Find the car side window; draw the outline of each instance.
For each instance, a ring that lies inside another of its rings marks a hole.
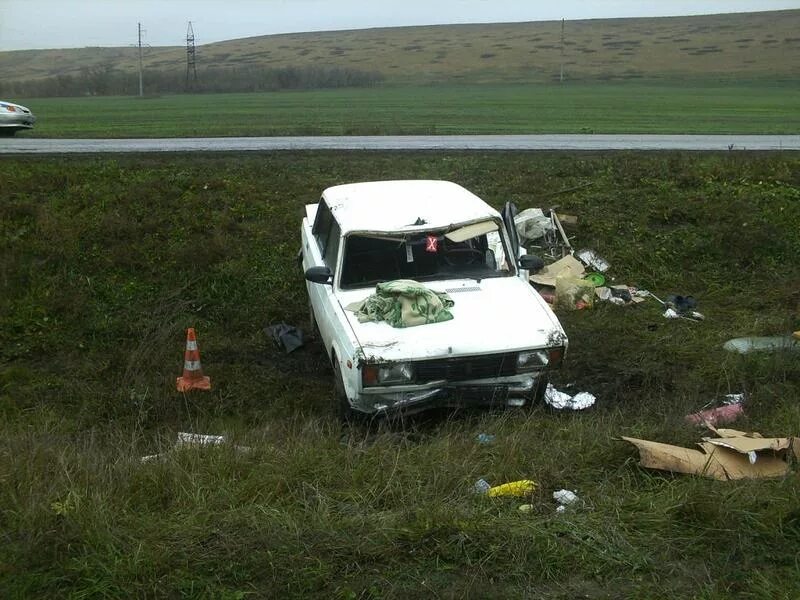
[[[341,230],[326,203],[321,199],[318,205],[317,215],[312,228],[312,232],[314,235],[324,262],[332,271],[335,271],[336,264],[341,234]]]
[[[330,268],[332,272],[336,272],[336,266],[341,234],[341,230],[335,219],[332,218],[327,241],[323,254],[323,259],[326,265]]]
[[[330,233],[331,225],[333,221],[332,213],[323,199],[319,200],[315,221],[312,228],[312,232],[317,242],[320,252],[324,257],[326,247]]]

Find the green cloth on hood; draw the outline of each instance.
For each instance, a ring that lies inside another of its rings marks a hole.
[[[454,305],[453,300],[445,293],[438,293],[413,280],[396,280],[377,284],[375,292],[354,309],[359,322],[374,321],[385,321],[395,328],[403,328],[445,321],[453,319],[453,315],[448,309]]]

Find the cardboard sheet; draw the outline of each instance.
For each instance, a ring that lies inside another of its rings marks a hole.
[[[672,472],[699,475],[719,480],[733,480],[747,478],[766,478],[783,476],[789,473],[789,459],[797,456],[800,446],[799,438],[762,438],[760,434],[743,432],[729,429],[716,429],[717,438],[704,437],[698,450],[629,437],[621,438],[637,447],[640,457],[640,464],[644,467]]]
[[[539,285],[556,286],[556,278],[560,275],[565,275],[579,279],[585,276],[585,269],[582,263],[576,259],[572,255],[568,255],[551,264],[546,266],[542,270],[535,274],[530,276],[529,280]]]

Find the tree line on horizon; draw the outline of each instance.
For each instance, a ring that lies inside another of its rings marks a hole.
[[[353,87],[371,87],[384,81],[383,73],[375,71],[366,71],[345,67],[311,66],[270,68],[246,66],[242,67],[212,68],[198,70],[197,78],[188,81],[184,72],[149,69],[144,72],[144,91],[146,95],[192,93],[260,92],[286,90],[323,89]],[[0,81],[0,97],[59,97],[139,95],[139,77],[137,72],[117,70],[108,64],[92,67],[83,67],[78,75],[60,75],[39,79],[7,81]]]

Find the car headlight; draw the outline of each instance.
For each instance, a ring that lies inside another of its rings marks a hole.
[[[362,382],[364,386],[373,386],[411,383],[414,378],[414,372],[412,363],[394,363],[383,365],[364,365],[362,368]]]
[[[557,347],[526,351],[519,352],[517,356],[517,372],[524,372],[538,370],[545,368],[556,368],[560,365],[563,355],[564,348],[560,346]]]

